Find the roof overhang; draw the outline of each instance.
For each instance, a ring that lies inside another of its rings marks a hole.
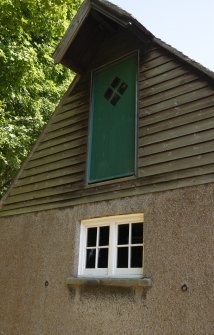
[[[61,42],[58,46],[53,56],[55,63],[60,63],[73,70],[78,73],[85,71],[95,56],[98,49],[105,39],[121,30],[133,33],[138,38],[142,41],[150,40],[154,37],[150,32],[128,13],[117,6],[107,1],[99,0],[85,0],[72,21]]]

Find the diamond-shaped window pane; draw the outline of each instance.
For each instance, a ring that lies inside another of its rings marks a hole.
[[[121,79],[117,77],[115,77],[111,84],[112,87],[115,88],[121,83]]]
[[[120,99],[121,97],[117,94],[115,93],[110,101],[113,106],[117,106],[116,105]]]
[[[128,86],[125,82],[122,82],[122,83],[119,87],[117,91],[122,95],[124,94]]]
[[[110,88],[108,88],[105,93],[104,96],[107,100],[111,100],[110,99],[113,93],[113,90]]]

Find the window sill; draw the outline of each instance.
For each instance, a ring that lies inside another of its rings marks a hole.
[[[69,286],[79,286],[77,287],[84,286],[86,287],[91,286],[109,286],[113,287],[142,288],[148,288],[152,287],[152,282],[151,278],[99,278],[73,277],[70,277],[66,278],[66,284]]]

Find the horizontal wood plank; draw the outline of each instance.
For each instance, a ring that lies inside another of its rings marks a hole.
[[[38,159],[32,160],[29,161],[27,165],[28,169],[30,168],[34,168],[49,163],[57,162],[64,159],[73,157],[74,161],[76,158],[77,163],[79,162],[79,158],[81,154],[85,153],[86,155],[86,147],[84,146],[76,148],[75,148],[60,152],[54,155],[51,155],[46,157],[42,157]],[[78,157],[75,157],[76,156]]]
[[[176,66],[178,67],[171,69],[171,70],[164,73],[160,73],[160,74],[154,77],[148,78],[146,79],[141,75],[139,79],[139,86],[142,90],[143,87],[145,89],[153,87],[156,85],[162,85],[160,84],[170,80],[186,74],[189,74],[189,71],[184,68],[180,66]]]
[[[24,185],[28,185],[43,181],[45,182],[48,180],[54,179],[59,177],[63,177],[67,175],[70,175],[76,173],[82,173],[84,177],[84,171],[85,165],[84,163],[76,165],[67,167],[63,166],[64,167],[53,171],[50,171],[34,175],[30,177],[20,178],[14,186],[14,188],[20,187]]]
[[[200,89],[189,92],[167,100],[147,107],[143,106],[143,101],[139,102],[140,111],[140,115],[145,117],[147,116],[167,110],[171,109],[172,110],[182,104],[189,103],[191,103],[202,98],[204,98],[210,96],[214,94],[214,90],[210,87],[206,87],[200,88]]]
[[[141,107],[144,108],[152,105],[159,104],[160,102],[164,103],[165,100],[168,100],[172,98],[182,96],[180,95],[186,94],[190,92],[194,92],[205,87],[207,87],[207,82],[203,81],[196,80],[189,83],[184,84],[178,87],[172,88],[163,92],[156,94],[153,96],[145,97],[147,96],[142,96],[142,100]]]
[[[211,141],[194,145],[193,146],[189,145],[185,147],[168,151],[164,151],[164,152],[151,155],[147,156],[143,156],[143,150],[141,153],[141,160],[143,167],[147,166],[161,163],[169,161],[176,160],[182,158],[189,157],[205,153],[212,152],[214,151],[214,135],[213,137],[213,141]]]
[[[82,137],[74,140],[72,140],[68,142],[53,146],[50,147],[46,149],[36,151],[32,156],[30,160],[30,161],[35,160],[36,160],[39,158],[46,157],[74,148],[85,146],[87,142],[87,138],[86,137]]]
[[[161,54],[163,55],[158,55],[160,56],[153,59],[147,59],[144,63],[140,70],[144,72],[145,71],[150,70],[157,67],[158,66],[165,64],[171,61],[171,60],[168,56]]]
[[[173,128],[192,123],[202,120],[208,119],[214,116],[213,105],[209,108],[201,109],[198,111],[182,115],[166,120],[153,124],[155,125],[150,125],[144,126],[144,119],[140,119],[139,122],[139,128],[141,128],[139,131],[139,136],[148,135],[162,131]]]
[[[145,70],[141,69],[141,80],[150,78],[155,77],[161,74],[176,68],[180,65],[177,62],[171,61],[150,70],[149,68],[147,71],[143,71]]]
[[[139,85],[139,89],[141,93],[141,98],[146,98],[150,96],[154,96],[154,95],[168,90],[194,81],[199,79],[193,74],[191,73],[186,73],[180,76],[176,76],[176,77],[161,83],[148,88],[145,87],[143,82]]]
[[[202,131],[210,129],[214,127],[214,118],[208,118],[210,119],[200,120],[200,121],[185,125],[171,129],[163,131],[149,135],[143,136],[145,134],[141,133],[143,135],[142,136],[139,141],[139,145],[142,146],[148,145],[153,143],[157,143],[171,139],[181,137],[190,134],[195,134]]]
[[[144,177],[166,173],[166,174],[173,171],[179,171],[185,169],[189,169],[195,167],[199,167],[204,165],[213,164],[214,162],[214,152],[210,152],[212,153],[207,153],[203,154],[180,159],[168,162],[166,162],[146,167],[143,166],[143,161],[141,166],[139,163],[139,170],[140,168],[139,174]]]
[[[54,139],[61,137],[62,137],[65,135],[73,133],[78,132],[81,134],[81,132],[86,130],[88,127],[88,122],[83,122],[85,123],[84,126],[81,122],[81,124],[73,124],[70,126],[47,133],[45,135],[40,143],[41,143]]]
[[[144,156],[151,155],[162,152],[171,150],[173,149],[185,147],[191,145],[197,145],[197,144],[213,140],[213,138],[214,140],[213,129],[209,129],[211,130],[207,130],[200,132],[184,136],[173,139],[168,140],[139,148],[139,156]]]
[[[194,101],[187,102],[181,103],[172,109],[171,108],[166,110],[164,110],[154,114],[145,116],[141,114],[143,110],[141,109],[139,117],[140,119],[140,125],[153,125],[153,124],[172,119],[176,118],[175,117],[199,111],[199,114],[201,109],[203,109],[214,106],[214,97],[213,92],[212,94],[200,99],[200,98]]]
[[[36,151],[34,152],[39,151],[48,148],[53,147],[57,145],[72,141],[82,138],[86,138],[88,134],[87,132],[87,128],[84,128],[80,131],[73,132],[69,132],[69,133],[59,137],[51,139],[52,140],[43,141],[40,143]]]
[[[25,185],[26,186],[15,187],[11,192],[11,196],[19,194],[25,194],[29,192],[38,191],[45,189],[47,189],[53,187],[69,184],[73,182],[78,182],[82,180],[83,180],[84,176],[82,173],[73,173],[75,174],[70,174],[70,175],[57,178],[44,181],[40,182],[36,182],[35,184]]]
[[[88,114],[88,104],[85,104],[85,102],[82,106],[73,108],[74,109],[70,108],[64,112],[62,112],[52,118],[52,123],[50,124],[55,124],[61,121],[63,121],[70,118],[75,119],[76,119],[78,123],[78,121],[83,115]]]
[[[57,161],[49,163],[43,164],[45,165],[38,166],[34,168],[28,168],[26,167],[20,177],[20,179],[22,179],[28,177],[37,175],[41,173],[49,172],[57,170],[65,167],[65,168],[69,166],[71,168],[74,166],[81,164],[83,163],[81,162],[85,162],[85,154],[77,156],[67,158],[65,159],[61,159]]]

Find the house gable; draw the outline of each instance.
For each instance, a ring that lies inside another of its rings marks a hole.
[[[62,100],[8,193],[4,199],[0,215],[4,216],[70,206],[78,204],[111,199],[213,182],[214,164],[213,158],[214,154],[212,149],[214,141],[213,129],[214,123],[214,96],[212,75],[176,54],[173,50],[167,50],[157,39],[148,38],[148,34],[142,31],[143,38],[139,39],[138,35],[120,25],[118,29],[113,21],[113,32],[109,32],[109,25],[105,22],[107,33],[105,38],[97,49],[96,54],[89,62],[81,60],[79,67],[82,73],[77,77]],[[107,63],[118,59],[138,49],[140,55],[138,77],[138,107],[137,174],[133,178],[112,180],[105,183],[86,185],[86,173],[88,130],[90,106],[91,76],[91,70]],[[67,55],[71,53],[70,49],[60,55]]]

